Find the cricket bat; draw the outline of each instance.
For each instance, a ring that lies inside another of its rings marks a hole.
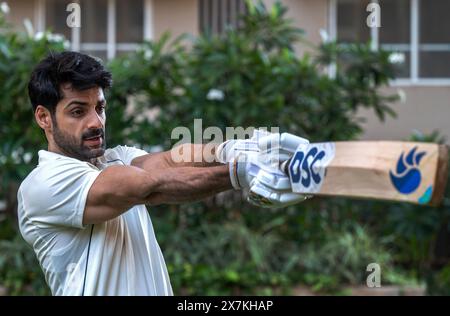
[[[378,141],[349,141],[347,142],[332,142],[303,144],[298,147],[295,153],[285,167],[290,178],[293,192],[326,196],[340,196],[410,202],[419,204],[436,206],[440,204],[444,195],[446,182],[448,177],[448,147],[444,145],[414,142]]]

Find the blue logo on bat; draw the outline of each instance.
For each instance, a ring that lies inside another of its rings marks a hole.
[[[312,183],[319,184],[322,180],[321,174],[315,171],[314,165],[324,158],[326,154],[325,151],[321,150],[319,151],[316,147],[312,147],[306,154],[302,151],[296,152],[289,167],[290,174],[293,182],[296,183],[301,182],[304,188],[308,188]]]
[[[404,158],[404,153],[401,154],[398,160],[395,172],[390,171],[390,178],[392,183],[397,190],[401,193],[405,194],[409,194],[415,191],[419,187],[421,180],[421,173],[418,167],[422,158],[423,158],[426,152],[416,152],[417,147],[416,145]]]

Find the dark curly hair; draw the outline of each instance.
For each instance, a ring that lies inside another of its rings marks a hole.
[[[112,76],[110,72],[105,69],[101,62],[88,55],[77,52],[66,51],[59,53],[51,53],[36,66],[32,73],[28,86],[28,91],[34,113],[38,105],[44,106],[54,115],[57,103],[64,97],[61,91],[61,84],[70,83],[75,90],[84,90],[96,87],[100,87],[104,90],[111,87],[112,83]]]

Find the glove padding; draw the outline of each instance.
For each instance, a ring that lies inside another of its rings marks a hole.
[[[252,156],[257,155],[260,151],[258,144],[259,139],[272,134],[270,132],[260,129],[259,130],[255,130],[251,138],[247,139],[234,139],[228,140],[222,143],[217,147],[215,151],[216,161],[222,163],[230,163],[235,159],[242,154],[246,156]],[[280,135],[277,133],[273,133],[273,135]],[[244,159],[242,155],[240,159]]]
[[[261,129],[262,130],[255,130],[254,133],[250,139],[245,139],[229,140],[222,143],[215,149],[216,161],[229,164],[229,168],[230,178],[233,188],[237,190],[250,187],[251,180],[254,178],[260,169],[261,165],[258,158],[260,152],[260,148],[258,145],[258,141],[263,138],[270,135],[280,135],[277,133],[273,133],[273,134]]]
[[[291,182],[289,177],[280,166],[284,165],[287,160],[291,158],[300,144],[309,144],[308,140],[288,133],[284,133],[280,135],[268,135],[259,139],[258,146],[260,150],[258,157],[259,161],[263,161],[263,163],[255,176],[251,180],[249,194],[246,200],[252,204],[267,208],[276,208],[283,207],[298,203],[310,197],[302,194],[292,192]]]
[[[297,193],[293,193],[292,191],[289,177],[284,174],[281,175],[277,173],[277,169],[270,173],[266,170],[260,170],[257,175],[253,178],[247,199],[248,202],[257,206],[268,208],[277,208],[289,206],[306,200],[309,196]]]

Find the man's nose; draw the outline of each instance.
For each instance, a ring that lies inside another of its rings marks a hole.
[[[102,128],[104,123],[104,119],[95,111],[91,111],[89,117],[88,124],[88,128],[91,129],[98,128]]]

